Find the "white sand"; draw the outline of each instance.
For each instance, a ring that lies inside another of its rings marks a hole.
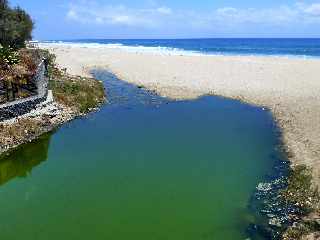
[[[209,93],[242,100],[251,103],[269,108],[283,130],[283,141],[292,155],[291,160],[293,164],[306,164],[314,168],[315,180],[320,186],[320,75],[320,60],[316,59],[288,58],[283,57],[231,56],[174,56],[151,53],[140,53],[128,52],[119,49],[99,48],[86,48],[79,46],[70,46],[42,44],[41,47],[49,49],[57,55],[57,61],[61,67],[67,68],[69,73],[77,75],[88,75],[88,70],[93,67],[104,67],[126,81],[144,86],[157,91],[160,95],[176,98],[192,98]]]

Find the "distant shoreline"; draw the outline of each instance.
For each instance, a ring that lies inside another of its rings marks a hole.
[[[60,46],[99,48],[106,48],[124,50],[131,52],[146,53],[150,52],[168,55],[204,56],[246,56],[295,58],[310,59],[320,59],[320,39],[316,38],[284,38],[278,39],[266,38],[268,39],[260,38],[201,38],[199,39],[104,39],[70,40],[56,40],[40,41],[39,44],[54,44]]]

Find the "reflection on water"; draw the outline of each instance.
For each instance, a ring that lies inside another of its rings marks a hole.
[[[27,177],[31,173],[32,169],[47,160],[51,134],[44,134],[37,140],[28,144],[22,146],[15,150],[9,155],[4,155],[0,157],[0,186],[4,185],[11,180],[17,177]]]
[[[256,186],[273,167],[273,159],[269,157],[276,153],[275,147],[278,142],[272,117],[269,113],[261,109],[232,100],[215,97],[204,97],[190,101],[171,101],[119,80],[109,73],[97,70],[94,75],[105,82],[109,103],[98,112],[64,125],[51,138],[48,134],[35,143],[28,144],[3,159],[0,164],[1,185],[13,178],[29,176],[21,181],[12,181],[0,188],[0,205],[6,207],[0,209],[0,240],[38,240],[75,239],[80,240],[95,239],[126,240],[130,239],[149,240],[153,239],[162,240],[243,240],[248,237],[245,231],[249,223],[256,221],[247,207],[250,197]]]

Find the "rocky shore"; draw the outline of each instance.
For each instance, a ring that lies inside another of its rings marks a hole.
[[[316,236],[320,229],[320,219],[317,212],[319,209],[320,196],[317,190],[312,183],[312,173],[310,169],[303,165],[291,167],[289,162],[285,153],[280,158],[273,156],[275,164],[271,173],[265,178],[265,182],[259,183],[250,201],[249,208],[252,212],[255,218],[255,223],[250,224],[246,232],[251,239],[256,239],[256,237],[263,237],[263,239],[278,240],[318,239]]]
[[[40,104],[32,111],[24,115],[1,122],[0,123],[0,154],[7,152],[17,147],[22,144],[27,143],[36,139],[43,134],[49,132],[53,130],[62,124],[71,120],[75,118],[78,115],[71,109],[66,107],[58,103],[54,102],[46,102],[41,104]]]

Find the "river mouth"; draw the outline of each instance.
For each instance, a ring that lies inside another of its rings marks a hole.
[[[0,161],[0,204],[5,207],[1,208],[0,233],[1,239],[23,239],[27,240],[44,239],[105,239],[120,240],[135,239],[144,240],[157,239],[192,240],[205,239],[242,240],[248,237],[246,229],[255,219],[248,205],[258,183],[264,180],[266,175],[272,172],[278,153],[279,136],[271,114],[263,109],[220,97],[205,96],[191,101],[172,101],[130,84],[120,81],[106,71],[98,70],[93,72],[96,78],[104,81],[107,88],[108,103],[101,110],[86,117],[69,123],[50,135],[45,135],[37,141],[23,146]]]

